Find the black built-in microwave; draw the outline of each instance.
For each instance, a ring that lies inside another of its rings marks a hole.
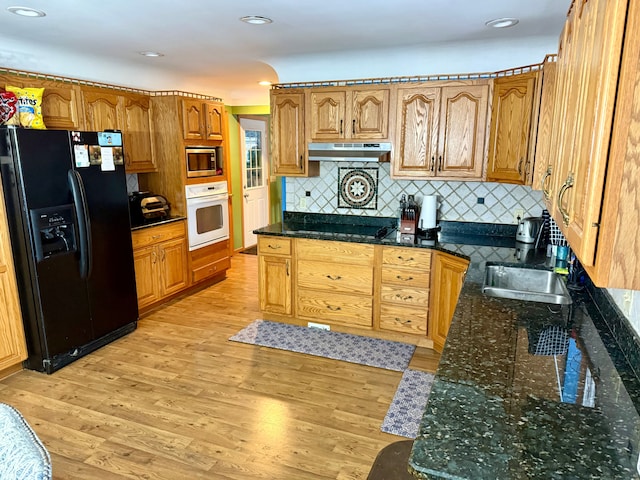
[[[207,177],[223,175],[223,164],[224,160],[222,146],[214,147],[190,147],[186,148],[186,163],[187,177]]]

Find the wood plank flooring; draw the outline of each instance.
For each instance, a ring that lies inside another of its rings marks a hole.
[[[0,381],[0,401],[13,405],[24,415],[52,455],[54,479],[237,479],[366,479],[377,453],[386,445],[403,439],[379,430],[402,373],[227,341],[229,337],[260,316],[257,294],[257,256],[235,255],[226,280],[155,310],[140,321],[137,331],[50,375],[24,370]],[[418,348],[411,367],[434,372],[440,356],[431,350]]]

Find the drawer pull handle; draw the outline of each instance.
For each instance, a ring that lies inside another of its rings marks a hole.
[[[410,300],[414,298],[410,295],[404,296],[400,294],[396,294],[396,298],[403,300]]]
[[[405,258],[402,256],[398,256],[397,258],[402,261],[414,261],[414,258],[412,257]]]
[[[340,311],[341,309],[341,307],[337,306],[339,307],[334,307],[330,305],[327,305],[327,309],[328,309],[332,311]]]
[[[402,277],[401,275],[397,275],[396,278],[396,279],[404,281],[409,281],[413,280],[413,277]]]
[[[395,320],[396,322],[401,323],[406,325],[411,323],[411,320],[405,320],[401,318],[396,317]]]
[[[326,275],[326,279],[327,278],[334,281],[341,280],[342,278],[342,277],[338,275],[339,276]]]
[[[274,245],[268,244],[268,248],[275,250],[277,250],[281,248],[281,245],[275,244],[277,245]]]

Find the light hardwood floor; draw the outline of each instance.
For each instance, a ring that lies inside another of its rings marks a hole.
[[[49,376],[26,370],[0,381],[0,400],[18,408],[50,451],[55,479],[271,479],[365,479],[380,448],[404,438],[380,432],[381,425],[402,373],[227,341],[229,337],[260,316],[257,295],[257,256],[239,254],[234,256],[227,280],[159,308],[141,320],[136,331]],[[431,350],[418,348],[411,367],[434,372],[440,356]]]

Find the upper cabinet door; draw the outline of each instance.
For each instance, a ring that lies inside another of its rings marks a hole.
[[[205,118],[204,103],[200,100],[196,100],[182,99],[183,109],[182,113],[183,115],[183,138],[186,140],[204,140],[204,128]]]
[[[355,89],[346,87],[340,90],[327,90],[323,88],[313,89],[308,93],[309,109],[309,134],[311,141],[388,139],[389,135],[389,119],[390,89]]]
[[[495,78],[494,85],[488,163],[487,180],[521,184],[527,184],[527,168],[531,119],[537,72],[530,72],[524,74]]]
[[[396,134],[394,145],[392,164],[392,169],[394,177],[429,177],[435,175],[438,135],[440,88],[432,88],[417,87],[413,88],[399,88],[396,110]]]
[[[293,176],[307,176],[307,170],[306,151],[304,133],[304,93],[271,93],[272,132],[272,166],[274,175]]]
[[[222,104],[214,103],[205,103],[205,113],[206,117],[204,137],[208,140],[223,140],[223,117],[224,113],[223,110],[224,106]]]
[[[79,98],[80,90],[77,86],[62,87],[46,86],[43,93],[42,108],[43,119],[46,127],[50,129],[62,129],[73,130],[84,129],[84,121],[82,118],[82,109]]]
[[[346,118],[346,91],[321,91],[319,92],[311,92],[310,96],[311,122],[311,134],[312,140],[318,140],[341,139],[345,138]]]
[[[488,85],[471,85],[467,86],[459,86],[443,87],[440,102],[440,110],[439,149],[436,170],[437,176],[454,177],[466,177],[481,178],[483,169],[488,101]]]
[[[153,148],[152,121],[150,97],[145,95],[127,94],[124,98],[124,106],[123,111],[124,119],[123,138],[126,166],[127,173],[137,173],[158,171],[154,162]]]
[[[122,114],[121,96],[114,93],[107,93],[103,91],[95,90],[84,90],[83,94],[85,113],[85,121],[87,130],[92,131],[101,131],[113,129],[122,130],[123,123]]]
[[[390,93],[389,89],[382,89],[378,90],[354,90],[352,93],[352,119],[346,127],[349,130],[346,136],[355,139],[388,139],[389,101]]]

